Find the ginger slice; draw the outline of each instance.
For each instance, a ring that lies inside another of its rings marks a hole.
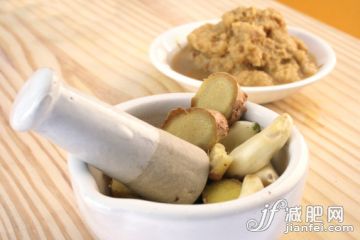
[[[187,109],[177,108],[170,112],[162,127],[166,131],[195,145],[207,151],[213,147],[219,140],[226,136],[228,132],[228,125],[227,121],[224,116],[220,113],[216,111],[211,110],[202,108],[193,108]]]
[[[264,186],[260,178],[256,175],[246,175],[242,183],[242,189],[241,187],[240,197],[244,197],[250,195],[259,191],[264,188]]]
[[[240,87],[237,82],[236,78],[229,74],[224,72],[219,72],[211,74],[207,79],[205,79],[196,94],[192,99],[191,104],[192,107],[197,107],[211,109],[218,111],[224,115],[230,125],[239,119],[244,112],[246,112],[245,103],[247,99],[247,94],[241,91]]]
[[[242,184],[239,180],[235,179],[222,179],[222,180],[208,184],[207,185],[204,190],[202,194],[202,198],[204,203],[212,203],[223,202],[233,200],[239,198],[241,192]]]
[[[126,186],[126,185],[119,181],[115,179],[112,179],[110,184],[111,194],[112,197],[121,198],[139,198],[139,196]]]
[[[217,143],[212,148],[209,155],[210,161],[210,166],[209,179],[216,181],[217,181],[221,180],[223,176],[229,167],[233,160],[232,157],[228,155],[223,144]]]

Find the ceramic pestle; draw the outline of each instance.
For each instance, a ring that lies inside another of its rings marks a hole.
[[[79,159],[88,163],[103,171],[107,175],[119,180],[146,199],[160,202],[189,204],[194,202],[201,193],[206,183],[209,169],[209,163],[208,156],[202,149],[130,115],[96,99],[85,95],[68,86],[50,69],[44,68],[36,71],[23,86],[15,100],[10,118],[11,127],[18,131],[33,130],[52,141],[74,155]]]

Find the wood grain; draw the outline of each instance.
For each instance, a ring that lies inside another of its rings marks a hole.
[[[73,195],[66,164],[66,153],[34,133],[16,133],[9,127],[8,118],[12,102],[17,92],[31,72],[42,66],[52,67],[61,74],[68,84],[111,104],[115,104],[132,98],[159,93],[185,91],[177,83],[159,73],[149,62],[148,46],[157,35],[174,26],[188,22],[218,17],[224,12],[240,5],[239,1],[172,0],[168,1],[144,0],[126,1],[106,0],[100,1],[70,0],[58,1],[25,0],[23,1],[0,1],[0,239],[94,239],[80,217]],[[310,147],[311,163],[302,204],[333,205],[343,205],[345,209],[345,224],[354,225],[356,231],[348,233],[290,233],[281,239],[360,239],[360,140],[359,120],[360,88],[359,72],[360,44],[359,40],[277,3],[270,1],[249,1],[240,4],[274,8],[283,13],[289,25],[299,26],[317,34],[329,42],[336,52],[338,60],[337,66],[330,76],[290,97],[266,106],[278,112],[289,112],[294,118],[296,124],[304,135]]]

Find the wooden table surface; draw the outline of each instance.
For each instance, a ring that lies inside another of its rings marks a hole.
[[[109,103],[114,104],[133,98],[154,94],[185,91],[177,83],[158,72],[150,63],[148,56],[148,46],[157,35],[174,26],[192,21],[219,17],[223,12],[241,5],[270,6],[282,12],[289,24],[305,28],[323,38],[333,46],[338,60],[335,70],[322,81],[304,89],[295,95],[266,106],[278,112],[288,112],[293,116],[296,124],[304,135],[310,148],[311,160],[309,173],[302,202],[304,206],[309,204],[326,206],[343,205],[345,210],[344,224],[353,225],[356,231],[349,233],[290,233],[281,239],[360,239],[360,127],[360,108],[360,41],[276,2],[268,1],[195,1],[191,0],[171,1],[142,0],[130,1],[105,0],[101,1],[69,0],[64,1],[24,0],[24,1],[0,1],[0,239],[94,239],[80,217],[75,203],[66,163],[66,153],[35,133],[16,133],[9,127],[8,118],[12,103],[16,93],[30,74],[39,67],[46,66],[56,69],[70,85]]]

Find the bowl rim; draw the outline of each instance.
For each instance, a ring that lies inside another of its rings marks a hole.
[[[68,157],[68,163],[74,191],[78,190],[75,194],[82,198],[87,205],[92,209],[110,214],[114,214],[124,212],[136,213],[153,217],[159,216],[177,220],[198,219],[227,216],[236,214],[258,207],[263,206],[267,203],[277,200],[282,196],[289,192],[300,182],[304,179],[307,171],[308,163],[308,148],[301,133],[294,126],[289,144],[289,150],[295,150],[296,155],[289,152],[290,160],[286,169],[277,181],[258,192],[243,198],[221,203],[194,205],[186,205],[161,203],[143,200],[113,198],[100,193],[98,187],[85,162],[80,161],[70,154]],[[191,93],[170,93],[144,97],[131,100],[118,105],[121,109],[128,109],[146,103],[152,103],[164,101],[171,99],[178,100],[186,100],[191,98],[195,94]],[[260,105],[248,102],[247,108],[267,114],[274,119],[278,114]]]
[[[323,78],[332,71],[336,64],[336,54],[330,45],[324,40],[318,36],[300,27],[288,26],[287,28],[291,35],[296,34],[300,34],[306,36],[316,43],[326,53],[327,57],[324,64],[320,66],[319,70],[313,75],[304,79],[295,82],[269,86],[245,86],[241,88],[248,93],[273,92],[298,88],[313,83]],[[168,77],[182,84],[197,88],[201,85],[201,81],[184,75],[172,69],[169,64],[165,64],[158,59],[156,52],[161,47],[163,39],[165,39],[179,31],[183,31],[183,29],[194,29],[206,23],[217,23],[221,19],[210,19],[208,20],[198,21],[185,24],[174,27],[164,32],[154,39],[149,48],[149,57],[151,62],[155,67],[159,71]]]

